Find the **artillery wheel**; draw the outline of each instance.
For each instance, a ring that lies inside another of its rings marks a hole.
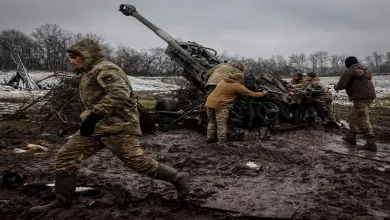
[[[177,111],[177,103],[174,99],[170,98],[168,98],[158,99],[155,105],[155,111]]]

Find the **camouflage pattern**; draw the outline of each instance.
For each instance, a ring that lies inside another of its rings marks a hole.
[[[71,137],[65,145],[58,151],[55,163],[55,168],[58,173],[69,173],[75,171],[78,165],[84,160],[106,147],[127,166],[143,174],[152,176],[157,172],[158,163],[154,159],[144,156],[144,152],[139,145],[139,137],[141,133],[136,101],[131,85],[123,71],[116,65],[104,59],[99,46],[91,40],[81,40],[68,50],[80,54],[84,59],[84,66],[78,70],[82,74],[80,84],[80,96],[86,110],[80,115],[83,120],[92,112],[104,117],[96,124],[94,136],[88,137],[81,136],[79,131]]]
[[[81,55],[84,59],[84,65],[80,85],[80,96],[86,110],[79,116],[83,120],[92,112],[105,117],[96,124],[94,135],[125,134],[133,134],[140,135],[141,132],[135,94],[129,81],[124,72],[116,65],[104,59],[100,46],[90,40],[81,40],[67,50],[75,52]]]
[[[207,108],[208,123],[207,130],[207,138],[210,139],[215,139],[217,135],[219,143],[223,143],[227,141],[227,121],[229,117],[230,108],[219,109]]]
[[[335,121],[335,118],[332,112],[332,105],[333,99],[326,97],[321,97],[318,99],[314,99],[313,104],[313,106],[312,106],[314,109],[324,121],[326,117],[329,121]],[[311,116],[313,116],[313,113],[310,115],[310,111],[309,112],[309,116]],[[310,110],[310,108],[308,109]]]
[[[334,115],[332,110],[332,106],[333,98],[330,98],[324,97],[325,104],[323,110],[324,108],[325,117],[326,117],[331,121],[335,121],[336,119]]]
[[[324,113],[324,117],[328,118],[328,120],[332,121],[336,120],[332,112],[332,108],[333,96],[329,89],[322,83],[318,77],[317,77],[310,80],[308,80],[305,84],[305,89],[310,91],[311,90],[320,90],[324,93],[323,94],[320,98],[321,102],[317,102],[319,103],[315,106],[315,108],[320,114]]]
[[[322,98],[323,97],[324,98],[333,100],[333,96],[329,89],[322,83],[318,77],[317,77],[305,82],[304,90],[322,90],[323,94]]]
[[[294,79],[291,79],[290,84],[290,85],[294,85],[303,84],[304,83],[304,79],[303,78],[299,80],[298,81]]]
[[[231,66],[238,69],[242,72],[244,71],[244,66],[240,63],[231,63]]]
[[[242,71],[235,67],[239,67],[235,64],[234,64],[223,63],[219,64],[210,69],[207,73],[209,76],[208,80],[205,86],[206,88],[211,85],[216,86],[221,80],[226,78],[231,75],[233,75],[236,73],[242,73]]]
[[[353,108],[350,115],[349,120],[350,132],[354,133],[358,133],[359,129],[366,138],[374,137],[374,133],[369,119],[369,111],[370,107],[373,102],[373,100],[356,100],[354,101],[353,102]]]
[[[317,112],[321,118],[325,118],[324,117],[328,118],[328,120],[332,121],[336,120],[332,112],[332,108],[333,96],[329,89],[322,83],[318,77],[317,77],[309,80],[309,79],[305,80],[303,84],[298,84],[295,91],[304,94],[304,93],[308,93],[313,90],[321,90],[323,93],[323,95],[319,97],[316,97],[313,102],[313,107]],[[312,112],[310,110],[309,112],[309,116],[312,116]]]
[[[61,173],[69,173],[74,171],[81,162],[87,159],[102,149],[107,148],[116,156],[128,167],[142,174],[152,176],[156,173],[158,166],[158,162],[151,158],[145,156],[144,151],[140,148],[138,135],[117,135],[94,137],[88,137],[80,136],[79,132],[70,138],[66,144],[61,147],[56,156],[55,167],[56,172]]]

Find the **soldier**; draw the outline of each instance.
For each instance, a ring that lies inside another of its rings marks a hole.
[[[54,190],[56,198],[52,203],[42,206],[31,207],[31,212],[44,212],[54,208],[70,208],[76,187],[76,170],[79,163],[106,147],[127,166],[140,173],[150,177],[170,182],[175,186],[180,200],[189,194],[188,173],[179,172],[173,168],[165,165],[145,155],[139,144],[139,139],[141,132],[135,96],[130,83],[122,69],[105,59],[100,46],[91,40],[85,39],[75,44],[67,50],[71,64],[77,65],[75,71],[81,75],[80,88],[80,96],[86,110],[81,113],[82,122],[80,128],[57,153],[55,161],[55,185]]]
[[[295,73],[292,80],[290,81],[290,85],[296,85],[304,83],[304,75],[301,73]]]
[[[208,121],[207,134],[208,142],[210,143],[218,141],[219,145],[227,141],[227,122],[229,115],[230,108],[237,97],[239,95],[257,98],[264,97],[267,93],[267,91],[261,92],[253,92],[248,89],[243,85],[244,81],[244,77],[243,73],[237,72],[220,81],[214,90],[208,97],[205,105],[207,108]]]
[[[295,98],[297,103],[302,104],[303,101],[306,94],[305,87],[308,83],[307,79],[309,79],[301,73],[296,73],[293,78],[288,85],[289,90],[289,94]],[[308,106],[307,110],[308,114],[307,120],[308,122],[312,122],[316,121],[314,116],[315,110],[312,106]]]
[[[328,119],[330,121],[335,121],[335,118],[332,112],[331,103],[332,105],[333,100],[333,96],[329,89],[323,84],[314,72],[311,72],[305,75],[305,83],[303,89],[309,92],[314,90],[318,90],[322,91],[322,95],[319,97],[317,97],[321,100],[317,100],[314,104],[314,109],[319,113],[320,117],[324,117]]]
[[[358,61],[356,57],[351,56],[345,59],[345,65],[347,69],[340,78],[337,84],[334,88],[336,91],[345,89],[349,98],[353,103],[353,107],[350,117],[349,126],[350,124],[350,130],[343,140],[354,145],[356,144],[356,136],[359,129],[363,134],[366,140],[366,143],[363,147],[363,149],[373,151],[377,150],[374,133],[369,120],[369,110],[371,105],[376,97],[375,89],[372,80],[372,73],[370,70],[358,63]]]
[[[208,71],[207,73],[209,77],[205,87],[206,90],[208,95],[214,90],[219,82],[230,75],[237,73],[242,73],[244,69],[244,66],[240,63],[220,63],[215,66]]]

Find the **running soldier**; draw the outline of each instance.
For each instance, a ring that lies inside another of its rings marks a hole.
[[[80,96],[85,108],[81,115],[82,122],[80,128],[57,153],[55,163],[55,185],[54,190],[56,198],[52,203],[31,208],[30,212],[44,212],[54,208],[70,208],[76,187],[76,171],[79,164],[104,148],[107,148],[127,166],[140,173],[150,177],[170,182],[175,186],[180,199],[186,197],[190,191],[187,173],[179,172],[175,169],[144,155],[144,151],[140,148],[139,139],[141,132],[135,96],[131,84],[122,69],[104,58],[101,47],[91,40],[85,39],[75,44],[67,50],[71,63],[76,66],[75,72],[81,74],[80,89]]]

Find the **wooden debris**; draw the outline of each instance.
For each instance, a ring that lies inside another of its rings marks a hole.
[[[19,56],[18,57],[17,61],[11,53],[11,56],[17,66],[16,74],[7,82],[5,83],[8,85],[18,89],[36,90],[40,90],[40,89],[36,83],[31,77],[28,73],[27,70]]]

